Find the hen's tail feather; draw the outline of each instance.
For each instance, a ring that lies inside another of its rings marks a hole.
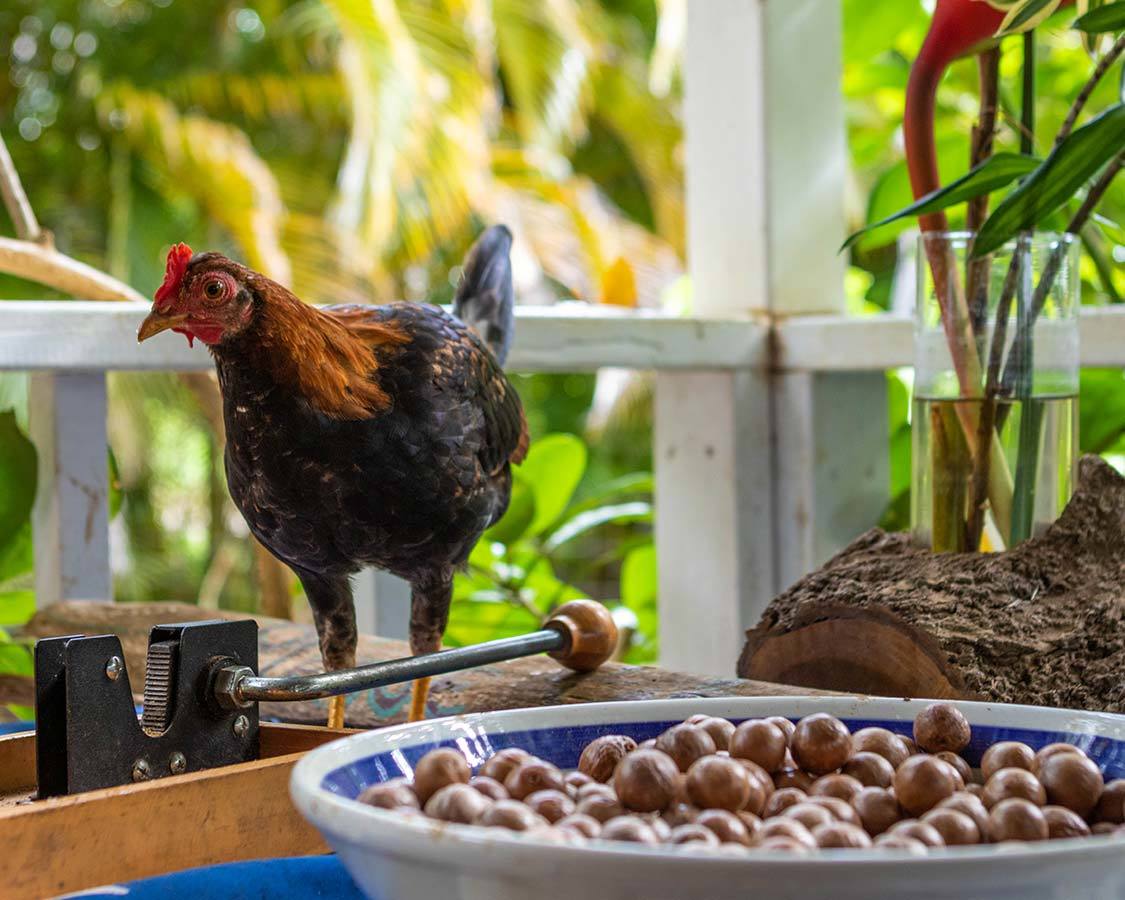
[[[511,343],[514,326],[514,298],[510,257],[512,234],[503,224],[489,227],[479,238],[465,257],[462,276],[453,301],[454,314],[477,332],[488,345],[499,362],[503,365]]]

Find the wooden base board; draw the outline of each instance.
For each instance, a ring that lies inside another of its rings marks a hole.
[[[291,769],[306,751],[352,732],[314,727],[262,723],[260,760],[223,768],[40,801],[18,802],[32,795],[35,788],[34,735],[18,734],[0,738],[0,895],[11,900],[45,897],[194,867],[243,860],[329,852],[318,832],[301,817],[289,801],[288,782]]]

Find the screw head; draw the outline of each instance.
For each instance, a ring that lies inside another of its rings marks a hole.
[[[240,715],[235,718],[232,726],[233,732],[237,737],[242,738],[248,734],[250,729],[250,723],[248,717],[244,715]]]
[[[110,657],[106,664],[105,671],[106,677],[111,681],[116,681],[124,669],[124,664],[121,658],[115,655]]]
[[[185,756],[182,752],[176,751],[171,754],[169,761],[169,768],[172,774],[181,774],[185,772],[187,767],[187,761]]]
[[[143,759],[139,759],[134,762],[132,770],[132,778],[134,782],[140,782],[150,780],[152,776],[151,768],[147,761]]]

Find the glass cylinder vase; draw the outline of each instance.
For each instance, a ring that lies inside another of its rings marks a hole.
[[[1044,233],[1022,236],[981,259],[972,258],[973,234],[924,232],[918,242],[918,289],[915,319],[915,368],[912,417],[911,525],[916,540],[938,552],[1007,549],[1037,534],[1057,518],[1072,493],[1076,475],[1077,445],[1079,242],[1073,235]]]

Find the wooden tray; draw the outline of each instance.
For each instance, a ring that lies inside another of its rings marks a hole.
[[[353,731],[319,727],[262,723],[260,761],[40,801],[29,801],[35,790],[35,747],[32,733],[0,737],[0,896],[13,900],[44,897],[193,867],[242,860],[329,852],[316,830],[299,815],[289,801],[288,781],[291,768],[305,752]]]

